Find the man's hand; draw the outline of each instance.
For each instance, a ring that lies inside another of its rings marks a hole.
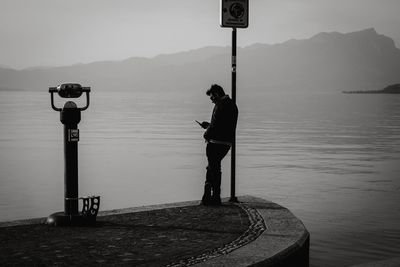
[[[209,122],[205,121],[203,121],[200,125],[203,129],[207,129],[210,124]]]

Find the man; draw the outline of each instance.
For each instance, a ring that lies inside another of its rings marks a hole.
[[[206,93],[215,105],[213,111],[210,124],[205,121],[200,124],[202,128],[206,129],[204,136],[207,144],[206,151],[208,162],[204,192],[201,203],[203,205],[221,205],[221,200],[220,196],[221,188],[221,162],[228,152],[234,140],[238,116],[238,109],[236,105],[228,95],[226,95],[222,87],[214,83]]]

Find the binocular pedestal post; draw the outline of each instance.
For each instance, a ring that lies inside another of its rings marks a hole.
[[[79,131],[77,126],[80,121],[80,111],[74,102],[70,101],[65,104],[63,109],[60,114],[60,119],[64,126],[64,159],[65,163],[64,184],[64,190],[65,188],[64,197],[65,197],[64,208],[65,214],[69,216],[77,215],[79,214],[78,209],[78,151]]]

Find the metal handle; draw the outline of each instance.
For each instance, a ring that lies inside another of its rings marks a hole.
[[[49,90],[49,91],[51,95],[51,105],[53,109],[53,110],[57,111],[61,111],[62,110],[61,108],[57,108],[54,104],[54,92],[57,92],[57,89],[55,87],[51,87]],[[55,90],[55,91],[53,90],[54,88]]]
[[[86,106],[78,109],[81,111],[84,111],[85,110],[89,107],[90,99],[89,95],[90,89],[90,87],[84,87],[89,89],[87,90],[84,89],[83,91],[86,92]]]

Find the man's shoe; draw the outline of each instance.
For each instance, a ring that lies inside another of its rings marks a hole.
[[[218,206],[222,205],[222,202],[220,196],[212,196],[211,202],[213,203],[210,205]]]
[[[200,205],[208,206],[213,205],[213,203],[212,199],[208,198],[203,198],[200,203]]]

